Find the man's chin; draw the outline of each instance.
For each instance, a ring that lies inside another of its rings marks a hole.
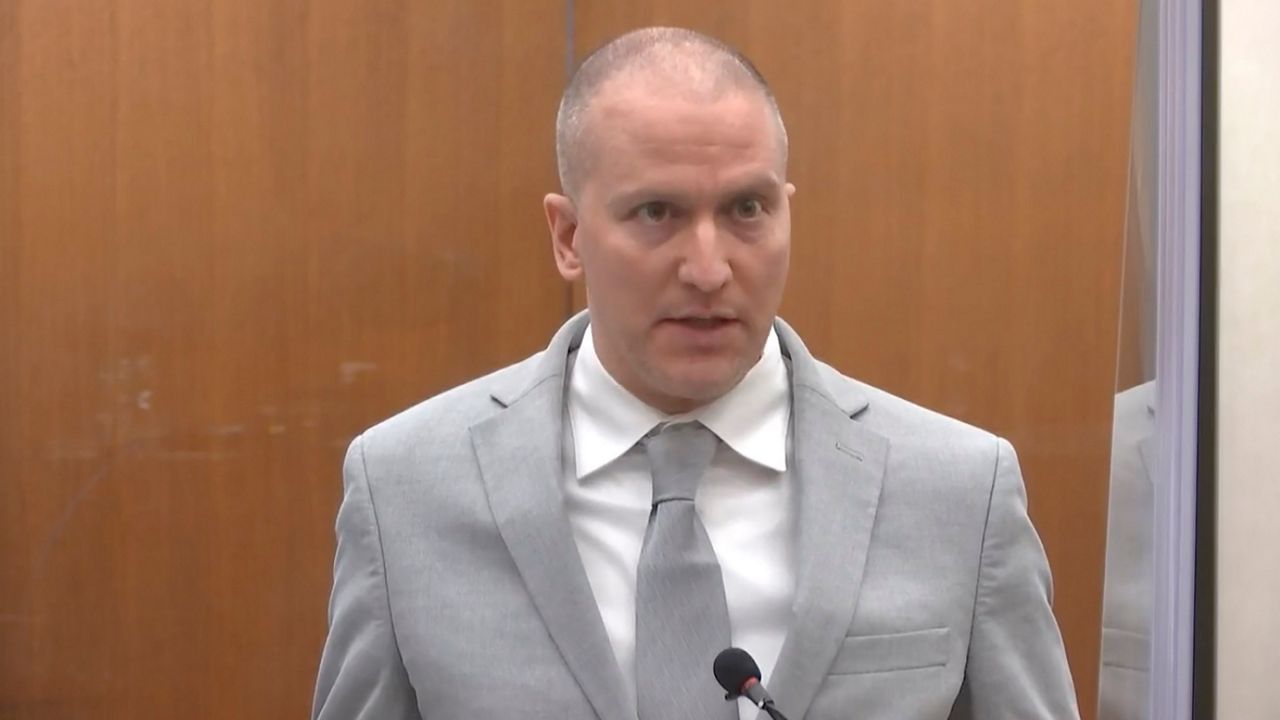
[[[686,412],[712,403],[729,393],[740,381],[744,373],[727,372],[710,375],[704,374],[689,375],[685,374],[669,375],[666,384],[666,394],[676,400],[678,404],[686,407],[679,412]]]

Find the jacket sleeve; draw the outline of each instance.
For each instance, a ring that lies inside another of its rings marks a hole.
[[[329,610],[329,630],[323,651],[315,691],[312,716],[314,720],[353,720],[357,719],[402,720],[418,719],[417,702],[398,648],[391,616],[380,533],[364,460],[363,437],[359,437],[350,445],[344,465],[344,494],[336,522],[337,547],[334,568],[334,578]]]
[[[1052,587],[1050,573],[1043,547],[1028,516],[1025,488],[1014,450],[1006,440],[997,441],[997,455],[982,547],[971,636],[964,685],[952,716],[953,720],[980,718],[984,720],[1074,720],[1080,716],[1060,632],[1051,608]]]

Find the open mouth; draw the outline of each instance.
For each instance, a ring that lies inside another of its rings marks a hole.
[[[720,317],[685,317],[668,319],[663,324],[674,329],[690,340],[697,342],[721,341],[725,333],[729,333],[740,324],[738,320]]]

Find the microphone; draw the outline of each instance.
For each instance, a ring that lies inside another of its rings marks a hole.
[[[761,682],[761,674],[757,664],[748,652],[739,648],[731,647],[720,652],[714,660],[713,671],[717,681],[726,691],[725,700],[731,701],[744,696],[775,720],[788,720],[774,705],[774,702]]]

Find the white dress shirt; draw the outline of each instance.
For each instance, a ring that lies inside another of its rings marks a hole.
[[[759,361],[730,392],[713,403],[683,416],[668,416],[644,403],[616,382],[599,361],[589,326],[571,370],[567,402],[576,468],[567,467],[564,482],[567,511],[577,546],[633,705],[635,701],[635,599],[637,566],[651,507],[652,480],[647,456],[635,443],[662,421],[699,420],[722,440],[698,490],[695,504],[719,561],[724,581],[733,644],[748,651],[757,660],[767,686],[790,623],[795,586],[793,489],[787,470],[791,386],[775,332],[771,331]],[[741,700],[741,719],[755,718],[756,708]]]

